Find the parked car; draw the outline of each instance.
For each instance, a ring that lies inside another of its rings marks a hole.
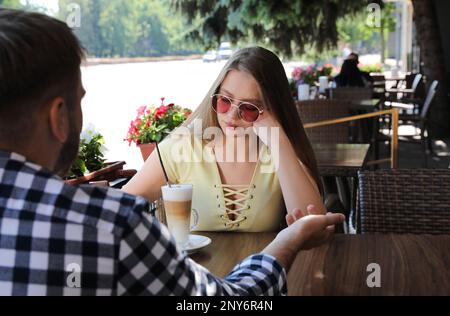
[[[206,53],[203,57],[203,62],[215,62],[219,60],[220,59],[217,51],[214,50],[210,50],[206,52]]]
[[[225,60],[230,58],[233,53],[233,51],[231,47],[231,43],[229,42],[224,42],[220,44],[218,51],[219,59],[221,60]]]

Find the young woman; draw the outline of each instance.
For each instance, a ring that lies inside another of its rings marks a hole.
[[[313,204],[321,212],[325,213],[325,208],[322,201],[319,176],[313,151],[304,130],[293,99],[290,92],[288,80],[282,64],[277,56],[264,48],[254,47],[237,51],[227,63],[198,108],[185,124],[185,129],[195,130],[195,126],[201,119],[202,133],[213,126],[223,132],[223,137],[215,137],[213,141],[207,142],[194,133],[182,140],[170,136],[160,144],[161,155],[170,180],[174,183],[188,183],[194,186],[193,207],[199,214],[198,231],[239,231],[258,232],[278,230],[284,222],[284,218],[296,208],[306,210],[308,205]],[[142,169],[123,189],[128,193],[143,196],[152,201],[160,199],[160,187],[165,184],[165,179],[156,150],[147,161]],[[201,154],[191,161],[180,161],[175,157],[178,150],[194,152],[199,149]],[[253,146],[250,140],[252,133],[241,133],[244,129],[248,131],[256,131],[252,134],[259,139],[261,146]],[[252,159],[254,149],[260,159]],[[272,170],[266,163],[270,159]]]

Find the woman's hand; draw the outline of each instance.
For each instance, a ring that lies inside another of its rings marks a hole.
[[[273,115],[272,113],[265,111],[256,122],[253,123],[253,129],[255,133],[264,144],[270,148],[271,142],[275,140],[273,137],[274,133],[279,133],[276,135],[280,135],[283,131],[281,125]],[[280,139],[275,139],[278,141]]]

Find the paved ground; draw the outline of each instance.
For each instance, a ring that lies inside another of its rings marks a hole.
[[[422,168],[424,163],[422,151],[422,147],[419,143],[415,143],[400,141],[399,144],[399,168]],[[450,140],[435,140],[433,143],[433,148],[434,154],[427,154],[427,160],[428,168],[450,168]]]

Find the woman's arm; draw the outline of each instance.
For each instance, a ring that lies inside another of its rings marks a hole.
[[[299,160],[293,147],[283,129],[276,120],[270,113],[264,113],[261,119],[255,123],[254,127],[278,127],[279,135],[279,144],[272,144],[268,139],[261,139],[271,150],[273,159],[278,158],[278,162],[274,161],[277,168],[277,172],[284,200],[288,213],[291,213],[295,208],[306,209],[308,205],[312,204],[316,206],[322,214],[326,214],[326,209],[322,201],[322,198],[315,182],[307,169]],[[279,151],[277,156],[275,150]]]
[[[130,180],[128,184],[123,187],[122,190],[130,194],[141,196],[151,201],[155,201],[159,199],[161,195],[161,187],[166,183],[164,175],[156,150],[155,150],[147,160],[142,169]]]

